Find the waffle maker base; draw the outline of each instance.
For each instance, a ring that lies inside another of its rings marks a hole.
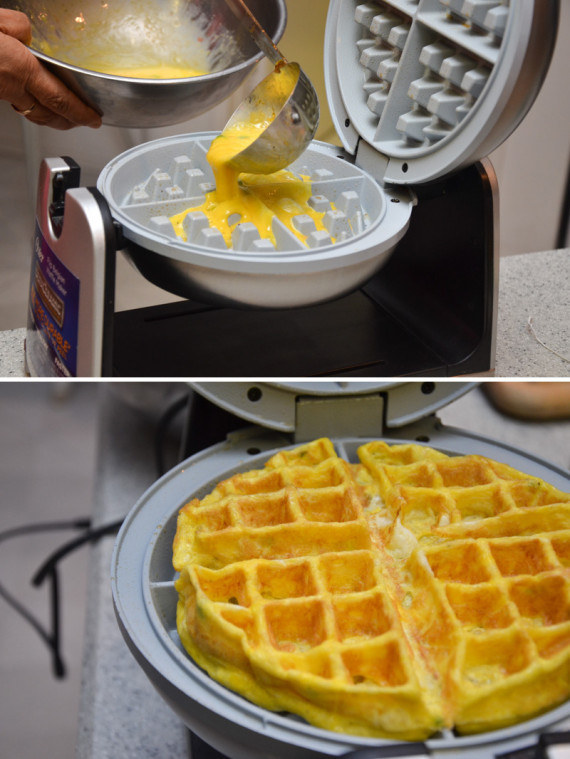
[[[290,714],[270,712],[254,705],[210,679],[187,655],[178,638],[175,617],[177,595],[173,585],[172,546],[178,509],[191,498],[204,496],[217,482],[238,472],[262,466],[269,457],[284,447],[292,447],[289,436],[252,426],[232,434],[225,441],[204,450],[178,465],[150,488],[129,513],[118,536],[112,559],[112,586],[115,609],[120,629],[133,655],[158,691],[181,720],[197,737],[192,739],[197,751],[208,748],[207,759],[279,759],[284,756],[299,759],[321,759],[327,756],[343,756],[361,759],[384,756],[460,757],[464,759],[492,759],[497,756],[520,757],[535,756],[534,749],[540,735],[561,729],[570,718],[570,701],[540,716],[509,728],[471,736],[461,736],[447,730],[422,743],[409,744],[355,737],[314,727]],[[562,489],[568,489],[568,474],[548,462],[480,436],[440,426],[433,417],[407,426],[385,438],[387,443],[408,442],[420,439],[449,454],[476,453],[496,459],[543,479]],[[356,450],[367,438],[332,438],[339,455],[349,460],[356,460]]]
[[[361,289],[328,303],[296,309],[264,310],[223,308],[191,300],[121,312],[107,316],[113,319],[113,349],[105,353],[113,358],[103,373],[118,376],[217,376],[447,376],[488,372],[493,369],[497,266],[492,168],[479,162],[447,179],[418,188],[419,203],[413,210],[409,230],[385,266]],[[263,346],[263,350],[243,350],[245,346]]]

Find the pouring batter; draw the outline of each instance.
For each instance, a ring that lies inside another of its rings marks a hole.
[[[221,134],[213,141],[207,154],[207,159],[213,171],[216,189],[206,195],[204,202],[199,206],[188,209],[169,218],[177,235],[186,240],[183,223],[188,213],[198,211],[205,214],[210,224],[221,232],[228,247],[232,247],[232,232],[238,224],[249,222],[255,225],[261,237],[276,242],[272,226],[273,218],[277,218],[299,239],[305,244],[306,236],[296,229],[293,220],[295,216],[304,215],[313,219],[317,231],[326,231],[322,221],[324,213],[315,211],[308,203],[311,193],[311,184],[308,177],[298,176],[287,170],[282,170],[265,175],[260,164],[260,173],[243,173],[235,166],[236,158],[265,131],[296,84],[296,74],[288,68],[277,66],[274,72],[264,80],[263,97],[256,101],[257,107],[248,112],[249,121],[231,119]]]

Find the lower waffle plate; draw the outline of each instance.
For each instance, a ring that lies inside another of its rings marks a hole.
[[[251,428],[235,434],[225,442],[201,452],[172,470],[150,488],[128,515],[117,539],[112,564],[113,597],[118,621],[126,641],[135,657],[157,689],[185,724],[204,740],[231,759],[289,756],[311,758],[343,755],[355,750],[378,746],[387,751],[392,742],[352,736],[316,728],[289,714],[269,712],[249,702],[215,682],[190,659],[181,645],[176,628],[177,593],[174,587],[175,574],[172,565],[172,546],[178,511],[190,498],[201,498],[219,482],[238,472],[262,467],[271,455],[290,445],[290,439],[278,433]],[[486,759],[536,743],[537,735],[546,730],[563,729],[570,718],[570,706],[568,702],[554,710],[510,728],[469,736],[461,736],[446,730],[425,742],[426,756],[457,756]],[[480,437],[442,428],[435,430],[428,444],[449,454],[477,453],[502,462],[545,480],[564,491],[568,489],[568,475],[546,462]],[[357,461],[357,448],[368,440],[361,438],[333,439],[337,454],[348,461]],[[402,439],[387,439],[388,443],[410,442],[403,435]]]
[[[369,279],[383,264],[408,228],[413,202],[411,193],[404,189],[385,190],[366,172],[347,161],[341,149],[316,141],[288,168],[292,173],[310,177],[312,195],[309,204],[324,214],[328,233],[308,233],[306,247],[276,219],[273,224],[276,246],[237,226],[232,247],[228,248],[216,231],[198,222],[188,232],[188,242],[176,236],[169,218],[203,202],[205,194],[213,189],[213,175],[205,155],[216,133],[206,132],[160,139],[134,148],[116,157],[102,170],[97,186],[108,202],[115,220],[121,224],[127,255],[144,276],[155,284],[181,297],[194,298],[217,304],[280,308],[308,305],[332,299],[352,291]],[[301,226],[309,217],[298,218]]]

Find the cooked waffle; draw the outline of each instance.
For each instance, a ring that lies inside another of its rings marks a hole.
[[[174,546],[174,567],[179,572],[177,624],[182,643],[195,661],[218,681],[265,708],[292,712],[319,726],[341,732],[401,739],[422,739],[446,727],[472,733],[507,726],[555,706],[570,696],[570,495],[507,466],[479,456],[450,456],[417,444],[388,445],[376,440],[359,448],[360,464],[350,464],[338,457],[330,440],[322,439],[273,456],[262,470],[240,473],[217,485],[207,497],[189,502],[180,512]]]

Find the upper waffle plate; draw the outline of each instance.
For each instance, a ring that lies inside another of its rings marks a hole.
[[[377,0],[363,3],[356,0],[333,0],[328,18],[325,51],[328,94],[337,130],[349,152],[356,152],[359,137],[384,156],[391,158],[385,177],[386,181],[405,183],[422,182],[437,178],[487,155],[510,134],[526,114],[538,92],[550,60],[556,32],[558,0],[543,2],[512,0]]]

